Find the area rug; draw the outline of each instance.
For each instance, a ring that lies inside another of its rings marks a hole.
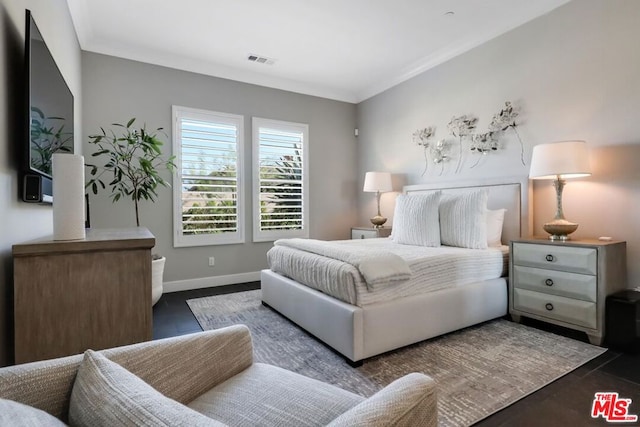
[[[366,360],[361,367],[353,368],[339,355],[276,312],[261,304],[261,290],[243,292],[188,300],[187,303],[204,331],[236,324],[246,324],[251,331],[256,361],[275,365],[340,387],[366,397],[371,395],[401,376],[413,372],[421,372],[433,378],[438,384],[439,426],[469,426],[541,388],[606,351],[602,348],[504,320],[495,320],[422,342]]]

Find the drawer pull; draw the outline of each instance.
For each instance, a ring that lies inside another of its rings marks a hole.
[[[552,279],[546,279],[545,281],[545,285],[549,286],[553,286],[554,283]]]
[[[551,303],[547,303],[546,302],[545,307],[548,311],[552,311],[554,307],[553,306]]]
[[[546,261],[550,262],[554,262],[556,259],[556,257],[555,256],[551,254],[547,254],[545,257]]]
[[[360,239],[365,239],[365,235],[363,233],[361,236],[360,234]]]

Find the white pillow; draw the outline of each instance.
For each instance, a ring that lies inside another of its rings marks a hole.
[[[409,195],[399,195],[396,200],[391,238],[395,243],[411,245],[436,247],[440,245],[439,208],[439,203],[441,194],[440,190],[429,194]]]
[[[25,427],[63,427],[67,425],[52,415],[42,410],[14,401],[0,398],[0,426]]]
[[[439,208],[441,241],[442,245],[475,249],[487,249],[487,228],[486,215],[488,194],[486,190],[483,190],[461,195],[443,195]]]
[[[488,247],[498,247],[502,246],[501,238],[502,234],[504,218],[506,209],[500,209],[496,210],[487,210],[486,214],[487,234],[487,243]]]
[[[77,372],[71,394],[69,408],[69,423],[75,426],[115,426],[119,425],[160,426],[219,427],[225,425],[195,411],[180,403],[163,395],[141,379],[118,364],[91,350],[87,350]]]

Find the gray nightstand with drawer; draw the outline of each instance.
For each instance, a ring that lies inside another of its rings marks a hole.
[[[374,227],[351,227],[351,239],[358,239],[377,238],[390,237],[392,228],[390,227],[372,228]]]
[[[621,241],[580,240],[561,242],[541,238],[510,241],[509,296],[509,312],[515,321],[520,322],[520,315],[585,332],[592,344],[601,345],[605,329],[605,304],[606,296],[626,288],[626,243]]]

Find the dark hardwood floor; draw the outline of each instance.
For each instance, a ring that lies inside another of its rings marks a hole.
[[[542,426],[548,427],[617,425],[624,426],[640,426],[640,422],[634,423],[609,423],[602,418],[591,419],[592,403],[596,392],[618,392],[620,398],[632,399],[628,414],[640,415],[640,355],[613,350],[607,352],[554,382],[476,424],[481,427]],[[261,288],[259,282],[248,283],[164,294],[153,309],[154,340],[162,338],[197,332],[202,330],[185,301],[189,299]],[[585,334],[531,320],[525,319],[525,324],[587,342]]]
[[[179,292],[167,293],[162,295],[160,299],[153,308],[153,338],[158,339],[203,331],[186,303],[187,300],[209,296],[259,289],[260,287],[260,281],[234,285],[213,287]]]

